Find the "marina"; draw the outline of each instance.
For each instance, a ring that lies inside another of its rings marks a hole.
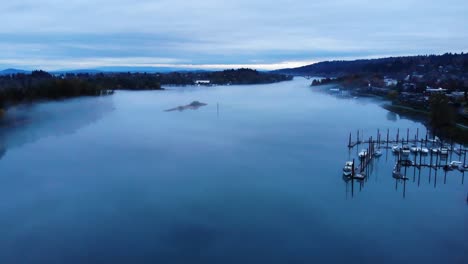
[[[429,182],[434,173],[434,184],[437,184],[437,175],[441,170],[444,174],[444,184],[446,181],[447,173],[452,171],[461,173],[461,183],[464,184],[465,171],[468,171],[467,154],[468,150],[464,145],[445,142],[437,137],[430,137],[427,131],[423,138],[419,138],[419,128],[413,136],[408,128],[406,131],[406,137],[400,137],[400,129],[397,129],[395,136],[393,138],[390,134],[390,129],[387,129],[385,138],[383,139],[379,129],[375,137],[370,137],[366,140],[363,139],[363,131],[357,131],[356,136],[356,141],[352,141],[352,133],[349,134],[348,147],[350,155],[350,160],[354,149],[358,150],[357,158],[355,158],[345,164],[353,168],[346,174],[342,174],[346,182],[351,181],[352,191],[354,195],[354,181],[358,180],[362,189],[363,182],[372,174],[374,162],[385,152],[388,160],[389,152],[394,158],[395,162],[391,175],[396,181],[396,185],[401,180],[406,188],[406,181],[412,178],[415,182],[417,177],[419,186],[422,170],[429,169]]]

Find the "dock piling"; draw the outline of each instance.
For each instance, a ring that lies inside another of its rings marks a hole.
[[[386,141],[387,145],[387,149],[388,148],[389,142],[389,129],[387,129],[387,143]]]
[[[352,133],[349,134],[349,139],[348,148],[351,148],[352,147],[351,143],[351,139]]]
[[[409,144],[409,127],[407,130],[407,135],[406,140],[407,138],[407,144]]]

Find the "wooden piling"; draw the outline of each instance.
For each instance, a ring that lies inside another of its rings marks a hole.
[[[422,160],[422,153],[420,153],[419,158],[420,156],[419,163],[419,170],[421,170]]]
[[[464,153],[464,162],[463,163],[465,167],[467,165],[466,161],[467,151],[465,148]]]
[[[407,197],[406,196],[406,180],[403,180],[403,198]]]
[[[380,131],[378,128],[377,133],[377,143],[380,147]]]
[[[407,144],[409,144],[409,127],[407,130],[407,139],[406,137],[407,141]]]
[[[430,172],[429,175],[429,184],[431,180],[432,169],[433,155],[432,151],[431,150],[430,153],[430,157],[429,172]]]
[[[351,179],[352,185],[351,183],[352,187],[352,198],[354,195],[354,186],[355,170],[355,159],[353,159],[352,168],[352,172],[351,176],[352,175]]]
[[[387,147],[388,149],[389,143],[389,129],[387,129],[387,145],[386,143]]]

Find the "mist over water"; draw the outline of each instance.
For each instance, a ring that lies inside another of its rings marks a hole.
[[[380,102],[372,99],[340,99],[317,91],[309,86],[310,80],[298,78],[293,81],[266,85],[194,87],[170,87],[167,91],[116,92],[113,96],[84,98],[19,107],[9,112],[16,125],[1,126],[0,176],[0,263],[314,263],[466,263],[468,259],[468,208],[466,202],[468,189],[459,172],[429,174],[429,170],[422,170],[420,178],[408,168],[409,181],[405,184],[393,180],[391,172],[396,159],[390,152],[386,153],[373,165],[373,172],[362,185],[355,183],[354,188],[341,177],[344,161],[356,156],[357,149],[350,153],[347,147],[349,133],[361,130],[367,138],[390,129],[392,135],[407,128],[425,134],[425,127],[420,123],[402,118],[380,107]],[[189,104],[192,100],[208,104],[195,110],[167,112],[163,110]]]

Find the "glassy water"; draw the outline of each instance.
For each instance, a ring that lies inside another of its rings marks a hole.
[[[467,187],[461,172],[438,172],[437,176],[425,169],[420,172],[408,168],[406,183],[395,181],[391,172],[396,159],[391,153],[386,153],[373,164],[373,171],[364,183],[343,181],[342,170],[345,161],[356,156],[358,149],[349,152],[347,146],[349,133],[360,129],[366,138],[389,128],[393,137],[397,129],[425,132],[423,124],[400,118],[383,109],[373,99],[340,99],[315,91],[304,78],[293,81],[270,85],[172,88],[168,91],[118,92],[110,97],[84,98],[18,107],[9,113],[16,120],[14,126],[2,127],[0,144],[0,263],[345,263],[468,263],[468,220]],[[209,104],[196,110],[165,112],[164,110],[187,104],[195,100]]]

